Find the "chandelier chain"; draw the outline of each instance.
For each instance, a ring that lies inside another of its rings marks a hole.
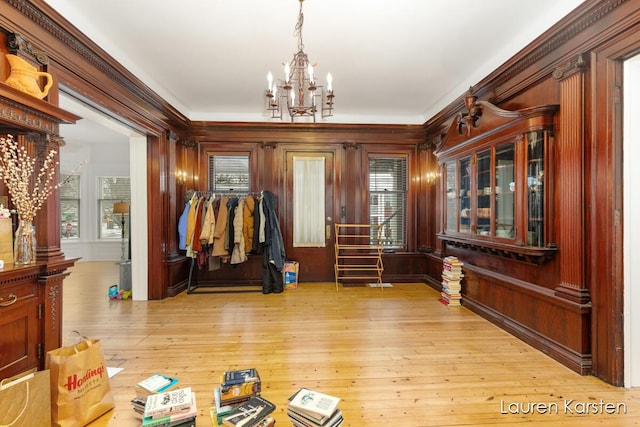
[[[303,25],[304,17],[302,9],[303,5],[303,0],[300,0],[300,7],[299,11],[298,18],[294,31],[294,35],[296,35],[298,39],[298,48],[299,52],[304,50],[304,46],[302,38],[302,29]]]

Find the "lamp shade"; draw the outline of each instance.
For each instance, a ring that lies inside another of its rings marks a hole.
[[[129,203],[123,202],[117,202],[119,203],[114,203],[113,208],[113,213],[116,214],[129,214]]]

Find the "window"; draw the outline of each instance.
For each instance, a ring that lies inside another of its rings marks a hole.
[[[403,157],[369,157],[369,209],[370,225],[382,225],[382,243],[385,248],[393,249],[406,247],[406,227],[407,191],[407,159]]]
[[[58,188],[59,193],[61,232],[61,239],[76,239],[80,237],[79,220],[80,198],[80,175],[69,175],[61,174],[62,182]]]
[[[119,215],[114,215],[113,210],[114,204],[120,202],[125,202],[130,203],[130,177],[98,177],[98,197],[99,227],[98,234],[100,239],[118,239],[123,237],[122,220],[123,218]],[[128,237],[128,229],[129,221],[125,216],[124,227],[124,237]]]
[[[214,155],[209,157],[209,171],[208,175],[209,183],[209,190],[219,193],[248,193],[250,190],[249,155]]]

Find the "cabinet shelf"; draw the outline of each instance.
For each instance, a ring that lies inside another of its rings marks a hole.
[[[481,241],[460,236],[453,236],[441,233],[437,235],[438,239],[453,247],[469,249],[488,254],[514,260],[540,265],[553,258],[557,252],[556,246],[552,244],[547,247],[526,246],[517,244],[512,244],[486,240]]]

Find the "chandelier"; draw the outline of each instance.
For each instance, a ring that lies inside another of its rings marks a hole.
[[[269,72],[267,77],[268,87],[266,91],[267,109],[271,114],[271,118],[283,119],[285,109],[293,122],[298,117],[312,117],[315,123],[318,111],[322,118],[332,116],[334,94],[332,87],[332,76],[328,72],[326,91],[323,86],[317,84],[314,74],[314,67],[318,64],[311,64],[305,52],[302,37],[303,15],[302,8],[303,0],[299,0],[300,6],[297,23],[294,32],[298,39],[298,52],[294,54],[292,62],[284,64],[284,79],[274,83],[273,75]]]

